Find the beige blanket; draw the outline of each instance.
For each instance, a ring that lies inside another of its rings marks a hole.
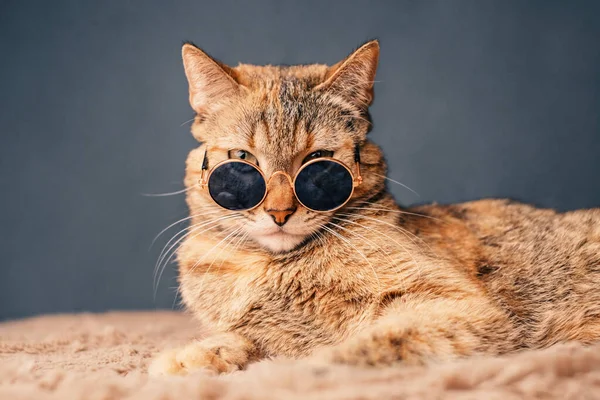
[[[193,322],[184,314],[172,312],[134,312],[46,316],[0,324],[0,399],[183,399],[194,398],[217,399],[381,399],[386,398],[409,399],[498,399],[507,400],[519,398],[542,399],[573,399],[600,398],[600,346],[585,348],[575,345],[561,345],[549,350],[530,352],[503,358],[484,358],[422,368],[399,367],[382,370],[367,370],[338,366],[322,368],[299,362],[281,360],[265,361],[252,366],[247,371],[219,377],[212,377],[199,373],[185,377],[149,378],[145,371],[151,358],[162,349],[185,343],[201,334]]]

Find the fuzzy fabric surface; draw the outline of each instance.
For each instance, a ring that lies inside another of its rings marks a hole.
[[[188,315],[175,312],[123,312],[117,313],[43,316],[0,324],[0,399],[189,399],[422,399],[585,399],[600,398],[600,345],[586,348],[575,344],[560,345],[547,350],[526,352],[499,358],[480,358],[426,367],[399,367],[375,370],[340,366],[317,366],[302,361],[270,360],[251,365],[247,371],[221,376],[210,376],[200,372],[183,377],[151,378],[146,373],[149,362],[156,353],[164,349],[183,344],[200,337],[201,332]]]

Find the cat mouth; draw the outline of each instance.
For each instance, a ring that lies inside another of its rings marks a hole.
[[[274,224],[268,228],[264,229],[261,233],[262,236],[270,236],[284,234],[290,234],[286,229],[286,227],[282,226],[278,226]]]
[[[271,251],[278,253],[292,250],[305,240],[305,235],[291,233],[286,231],[282,228],[278,228],[276,229],[271,229],[254,238],[259,242],[259,243]]]
[[[263,233],[262,237],[273,238],[281,237],[294,236],[298,236],[291,233],[287,232],[282,228],[277,228],[277,230],[273,230]]]

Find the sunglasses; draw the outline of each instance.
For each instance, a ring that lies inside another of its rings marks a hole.
[[[235,211],[247,211],[257,207],[266,199],[268,183],[275,175],[284,175],[288,180],[299,203],[308,209],[315,212],[329,212],[341,208],[350,200],[355,188],[362,183],[359,149],[358,144],[355,149],[355,175],[344,163],[329,157],[316,158],[307,162],[298,170],[293,179],[284,171],[275,171],[268,180],[258,166],[244,160],[232,159],[221,162],[208,170],[207,151],[204,155],[200,183],[202,190],[207,188],[211,197],[216,204],[225,209]]]

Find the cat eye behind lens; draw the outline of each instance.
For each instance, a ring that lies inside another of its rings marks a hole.
[[[334,152],[333,151],[325,150],[318,150],[314,152],[313,152],[303,159],[302,164],[304,164],[314,159],[323,158],[330,158],[332,157]]]
[[[317,212],[324,212],[333,211],[345,205],[350,199],[356,186],[362,182],[359,165],[360,159],[355,155],[357,177],[354,177],[350,169],[340,161],[328,158],[317,158],[309,161],[302,166],[293,180],[288,176],[296,197],[301,204],[308,209]],[[220,206],[228,210],[237,211],[251,210],[263,202],[267,194],[267,181],[262,172],[256,165],[244,160],[236,159],[227,160],[218,164],[205,176],[208,162],[205,154],[202,167],[201,187],[207,187],[212,199]]]
[[[337,161],[316,159],[313,161],[309,162],[303,166],[297,174],[294,183],[294,190],[298,201],[306,207],[314,211],[331,211],[340,207],[346,203],[352,195],[354,187],[354,181],[350,170],[345,166]]]
[[[248,210],[253,208],[260,204],[266,195],[266,182],[261,172],[253,165],[247,162],[237,160],[223,163],[219,165],[211,172],[207,184],[210,196],[220,206],[229,210]]]
[[[258,165],[258,161],[254,155],[249,152],[245,150],[239,149],[233,149],[228,151],[228,155],[229,159],[237,159],[249,162]]]

